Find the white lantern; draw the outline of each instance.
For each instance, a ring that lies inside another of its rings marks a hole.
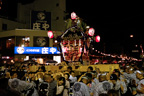
[[[95,31],[94,28],[90,28],[88,32],[89,36],[94,36]]]

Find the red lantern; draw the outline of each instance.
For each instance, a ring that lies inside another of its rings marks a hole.
[[[100,36],[98,36],[100,35],[96,36],[95,40],[97,41],[95,42],[100,42]]]
[[[48,36],[49,38],[53,38],[53,32],[52,31],[48,31]]]
[[[94,36],[95,31],[94,28],[90,28],[88,32],[89,36]]]
[[[74,20],[76,19],[76,14],[77,13],[73,12],[71,14],[71,19]]]

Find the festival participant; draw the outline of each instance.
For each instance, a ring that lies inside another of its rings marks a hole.
[[[11,77],[14,79],[9,79],[8,84],[11,90],[14,90],[20,92],[21,96],[38,96],[37,90],[35,90],[33,83],[28,83],[19,79],[15,78],[17,76],[15,75]]]
[[[70,75],[71,70],[72,72],[72,67],[70,66],[68,68],[67,66],[67,71]]]
[[[136,76],[136,73],[133,67],[132,66],[129,70],[129,74],[128,74],[130,78],[130,82],[129,87],[131,89],[132,93],[133,96],[135,96],[136,92],[136,86],[138,85],[136,85],[138,82],[139,81]]]
[[[97,73],[92,73],[92,82],[96,83],[95,84],[96,86],[99,82],[99,80],[97,78]]]
[[[121,92],[120,90],[121,95],[125,94],[127,91],[127,86],[126,86],[124,77],[122,76],[119,70],[121,69],[117,70],[119,69],[115,69],[114,72],[114,73],[117,77],[117,84],[119,81],[121,88],[120,87]]]
[[[90,95],[93,96],[94,92],[93,94],[94,90],[94,89],[96,85],[96,84],[93,79],[94,79],[94,73],[90,72],[92,73],[88,73],[87,72],[86,77],[88,77],[88,82],[87,87],[88,85]],[[98,83],[97,82],[97,84],[98,84]]]
[[[107,81],[106,74],[104,73],[100,75],[99,76],[99,83],[95,86],[94,93],[93,91],[94,95],[92,96],[98,96],[103,93],[107,94],[108,91],[113,88],[113,84],[111,82]]]
[[[8,79],[7,78],[4,78],[0,79],[0,96],[21,96],[20,93],[14,90],[11,90],[8,85]]]
[[[45,81],[49,83],[49,92],[48,96],[55,96],[56,94],[56,92],[57,88],[56,90],[57,84],[57,80],[56,82],[50,74],[46,75],[47,77],[45,79]]]
[[[119,80],[116,74],[111,74],[110,79],[110,80],[113,84],[113,89],[117,91],[118,91],[119,95],[121,96],[121,94],[125,94],[127,90],[127,88],[125,84],[125,83]]]
[[[30,82],[31,77],[30,73],[27,73],[25,77],[25,81],[27,82]]]
[[[87,70],[87,73],[91,73],[93,71],[93,67],[89,66]]]
[[[57,87],[56,96],[63,96],[64,88],[65,90],[65,78],[64,77],[60,77],[57,82]]]
[[[131,85],[132,78],[129,74],[129,71],[131,68],[132,67],[126,64],[128,66],[124,66],[124,69],[122,73],[120,69],[120,71],[124,78],[126,86],[127,86],[127,93],[126,91],[125,96],[132,96],[132,90],[130,85]],[[120,79],[122,78],[121,76]]]
[[[95,68],[96,73],[97,77],[96,75],[97,80],[100,74],[101,76],[100,72],[100,69],[99,68]]]
[[[38,71],[35,75],[35,79],[40,83],[44,82],[43,81],[44,75],[45,73],[41,71],[39,73]],[[40,68],[40,70],[41,70],[41,69]]]
[[[91,96],[93,96],[94,89],[96,85],[96,83],[97,83],[99,82],[94,80],[95,76],[95,74],[91,72],[92,73],[85,73],[82,75],[81,76],[79,79],[79,82],[82,82],[88,86],[89,92]]]
[[[42,96],[56,96],[56,93],[57,83],[50,74],[46,75],[44,77],[44,82],[40,83],[38,90],[39,88],[39,95]]]
[[[70,86],[72,86],[76,81],[77,83],[77,77],[75,76],[75,72],[73,71],[70,72],[70,78],[69,76],[70,82]]]
[[[138,85],[136,89],[137,93],[137,95],[135,96],[144,96],[144,79],[143,72],[141,71],[137,71],[137,76],[136,74],[137,78],[141,81],[138,82]]]
[[[5,74],[5,78],[10,79],[11,78],[10,73],[11,72],[6,72]]]
[[[80,82],[82,77],[83,77],[88,73],[92,73],[93,69],[94,68],[90,66],[87,68],[87,72],[81,75],[79,79],[78,78],[78,82]]]
[[[132,66],[129,70],[129,75],[131,80],[130,83],[132,80],[136,80],[136,74],[134,72],[134,68]]]
[[[70,96],[68,94],[69,92],[68,91],[70,87],[70,83],[69,80],[70,82],[69,77],[71,76],[67,73],[65,73],[64,76],[66,81],[65,86],[65,87],[64,91],[63,96]]]
[[[16,71],[12,71],[11,73],[10,71],[11,79],[19,77],[18,76],[18,75]]]
[[[124,70],[123,75],[126,80],[126,85],[129,86],[131,77],[130,76],[129,74],[130,66],[126,66]]]
[[[75,82],[73,86],[73,96],[90,96],[89,89],[87,85],[89,83],[88,80],[89,82],[88,77],[82,77],[82,82]]]

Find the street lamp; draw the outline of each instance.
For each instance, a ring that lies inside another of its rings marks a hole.
[[[135,36],[131,35],[129,36],[132,38]]]

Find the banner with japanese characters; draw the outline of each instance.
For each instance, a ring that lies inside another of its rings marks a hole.
[[[14,54],[60,54],[60,53],[56,47],[15,47],[14,52]]]
[[[38,30],[51,30],[51,12],[41,11],[32,11],[31,14],[31,29]]]

